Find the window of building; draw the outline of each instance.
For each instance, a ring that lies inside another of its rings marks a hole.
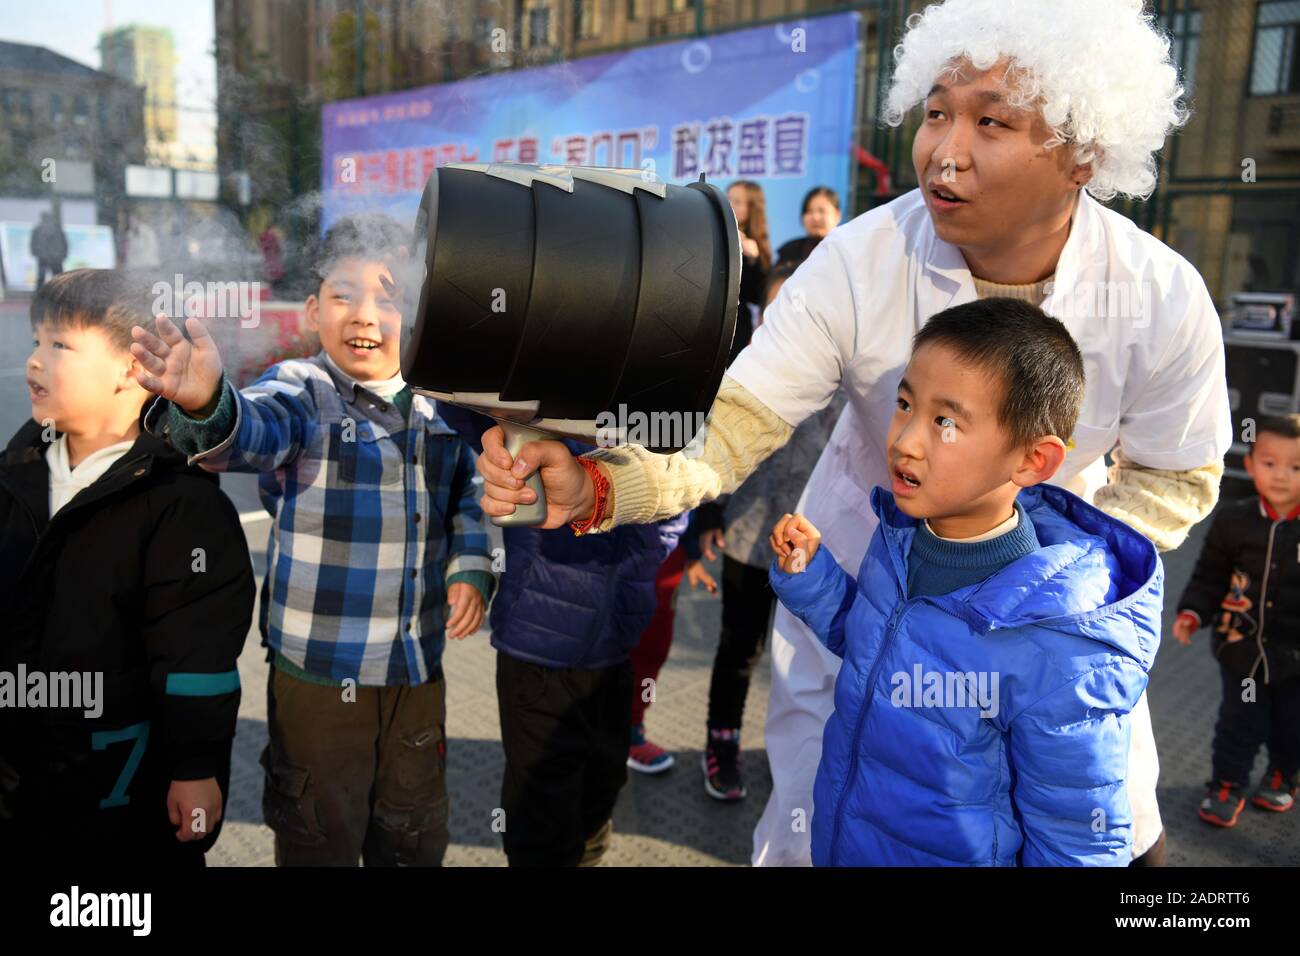
[[[78,125],[84,125],[89,122],[90,112],[89,98],[84,94],[79,94],[74,97],[73,114],[74,122]]]
[[[1297,55],[1297,35],[1300,31],[1300,0],[1269,0],[1257,6],[1257,14],[1250,88],[1251,95],[1271,95],[1300,92],[1300,59]]]
[[[1300,218],[1300,194],[1282,193],[1263,197],[1238,196],[1234,201],[1231,236],[1245,243],[1245,273],[1239,281],[1242,291],[1291,292],[1300,291],[1300,232],[1294,226]]]
[[[49,98],[49,116],[52,123],[62,123],[64,119],[64,107],[62,94],[52,93]]]
[[[527,38],[529,47],[542,46],[549,44],[550,14],[549,6],[539,5],[530,9],[527,16],[528,26]]]
[[[600,20],[598,0],[574,0],[574,30],[576,39],[585,39],[597,36],[600,31]]]
[[[1172,51],[1173,58],[1179,69],[1186,93],[1190,94],[1194,88],[1199,50],[1202,13],[1198,10],[1181,10],[1173,13],[1166,21],[1166,25],[1172,35]]]
[[[694,7],[695,0],[669,0],[669,11],[673,13],[681,12]]]
[[[627,0],[627,19],[631,21],[641,20],[644,15],[644,0]]]

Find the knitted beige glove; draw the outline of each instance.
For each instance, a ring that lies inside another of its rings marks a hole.
[[[731,377],[725,376],[706,423],[702,447],[693,447],[672,455],[659,455],[634,444],[595,450],[584,457],[602,462],[611,474],[614,511],[595,530],[604,531],[623,524],[652,522],[676,515],[737,488],[765,459],[787,442],[795,430]]]
[[[1174,471],[1149,468],[1131,461],[1118,446],[1112,453],[1114,463],[1108,471],[1108,484],[1098,489],[1093,500],[1097,507],[1148,537],[1160,551],[1173,550],[1184,541],[1190,528],[1209,514],[1217,503],[1220,483],[1224,468],[1222,460],[1184,471]]]

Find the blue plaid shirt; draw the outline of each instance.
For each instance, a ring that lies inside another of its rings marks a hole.
[[[492,576],[487,537],[474,485],[474,453],[439,417],[432,401],[413,395],[409,416],[347,376],[321,353],[311,359],[286,361],[269,368],[257,382],[240,392],[225,382],[218,409],[207,419],[196,421],[160,398],[147,413],[146,428],[160,432],[207,471],[259,472],[262,500],[273,518],[262,599],[263,634],[270,647],[309,675],[339,681],[350,678],[363,686],[419,685],[438,675],[444,643],[445,588],[457,574],[466,580]]]

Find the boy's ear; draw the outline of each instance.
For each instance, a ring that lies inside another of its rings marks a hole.
[[[305,310],[305,320],[309,330],[315,332],[319,332],[319,302],[318,293],[313,293],[307,297],[304,308]]]
[[[128,352],[126,356],[128,360],[122,368],[122,372],[117,383],[117,391],[129,390],[133,388],[143,390],[134,373],[142,368],[138,360]]]
[[[1036,440],[1023,457],[1022,462],[1010,478],[1019,487],[1029,487],[1046,481],[1052,478],[1062,465],[1067,451],[1064,443],[1058,436],[1048,435]]]

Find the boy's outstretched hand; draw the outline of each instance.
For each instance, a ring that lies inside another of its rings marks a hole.
[[[199,780],[172,780],[167,797],[167,807],[170,821],[177,829],[176,838],[182,842],[201,840],[211,833],[222,817],[223,808],[221,792],[216,779],[211,777]]]
[[[453,639],[461,639],[474,633],[481,625],[484,614],[482,594],[474,585],[464,582],[455,582],[448,587],[447,602],[449,609],[449,615],[446,625],[446,635]]]
[[[210,414],[216,407],[222,371],[222,363],[216,344],[201,321],[192,317],[184,323],[191,340],[187,340],[178,327],[166,316],[160,314],[156,319],[157,335],[139,326],[132,327],[131,355],[138,361],[140,367],[134,376],[143,388],[172,402],[193,417],[202,418]]]
[[[779,520],[772,533],[769,540],[782,571],[788,574],[802,573],[817,552],[821,538],[820,533],[813,524],[800,514],[791,514],[787,513]]]

